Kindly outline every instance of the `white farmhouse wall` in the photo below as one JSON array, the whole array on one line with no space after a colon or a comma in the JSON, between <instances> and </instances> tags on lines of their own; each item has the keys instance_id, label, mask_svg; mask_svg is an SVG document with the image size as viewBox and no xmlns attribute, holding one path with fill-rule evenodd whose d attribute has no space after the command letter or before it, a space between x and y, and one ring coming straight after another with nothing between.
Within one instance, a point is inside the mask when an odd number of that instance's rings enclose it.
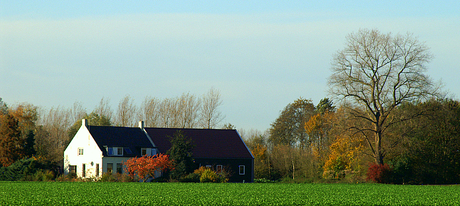
<instances>
[{"instance_id":1,"label":"white farmhouse wall","mask_svg":"<svg viewBox=\"0 0 460 206\"><path fill-rule=\"evenodd\" d=\"M82 125L64 152L64 174L69 174L70 170L70 165L77 165L76 173L78 177L82 177L83 171L83 164L85 164L85 178L91 177L96 178L97 171L96 170L98 164L99 166L99 176L103 175L102 174L102 170L103 166L102 161L103 153L99 148L97 144L84 124ZM83 149L83 155L79 155L79 149Z\"/></svg>"}]
</instances>

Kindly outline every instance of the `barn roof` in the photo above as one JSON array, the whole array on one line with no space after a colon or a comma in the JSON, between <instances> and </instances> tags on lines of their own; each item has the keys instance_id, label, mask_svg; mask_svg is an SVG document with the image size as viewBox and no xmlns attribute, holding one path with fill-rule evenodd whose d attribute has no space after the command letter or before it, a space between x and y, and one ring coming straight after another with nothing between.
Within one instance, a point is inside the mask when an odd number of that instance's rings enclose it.
<instances>
[{"instance_id":1,"label":"barn roof","mask_svg":"<svg viewBox=\"0 0 460 206\"><path fill-rule=\"evenodd\" d=\"M192 139L194 146L193 153L193 157L198 158L243 158L252 159L252 155L236 130L210 129L190 129L168 128L144 128L145 131L138 127L125 127L103 126L86 126L98 145L104 156L107 156L107 148L112 147L121 147L125 148L123 156L128 157L140 156L141 148L151 148L156 147L160 153L166 153L171 146L170 142L170 138L179 130L183 131L184 135ZM146 134L150 137L154 144L152 145ZM130 155L126 150L128 147L132 153Z\"/></svg>"},{"instance_id":2,"label":"barn roof","mask_svg":"<svg viewBox=\"0 0 460 206\"><path fill-rule=\"evenodd\" d=\"M189 129L167 128L145 128L145 130L161 153L165 153L171 146L169 139L179 130L183 131L184 135L192 139L195 146L193 150L193 157L198 158L245 158L252 159L252 155L236 130L203 129Z\"/></svg>"},{"instance_id":3,"label":"barn roof","mask_svg":"<svg viewBox=\"0 0 460 206\"><path fill-rule=\"evenodd\" d=\"M146 135L144 131L139 128L131 127L124 127L102 126L88 126L87 128L103 153L104 156L107 156L107 151L105 147L121 147L125 148L124 155L130 157L141 156L140 152L141 148L149 148L153 147ZM129 154L126 150L126 148L130 148L131 154Z\"/></svg>"}]
</instances>

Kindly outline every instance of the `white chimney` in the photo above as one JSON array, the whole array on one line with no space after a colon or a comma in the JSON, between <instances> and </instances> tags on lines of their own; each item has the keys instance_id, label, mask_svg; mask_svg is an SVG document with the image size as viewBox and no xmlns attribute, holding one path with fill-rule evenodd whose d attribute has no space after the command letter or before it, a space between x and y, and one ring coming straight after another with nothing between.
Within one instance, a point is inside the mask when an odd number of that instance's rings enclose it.
<instances>
[{"instance_id":1,"label":"white chimney","mask_svg":"<svg viewBox=\"0 0 460 206\"><path fill-rule=\"evenodd\" d=\"M144 121L139 121L139 128L144 129Z\"/></svg>"},{"instance_id":2,"label":"white chimney","mask_svg":"<svg viewBox=\"0 0 460 206\"><path fill-rule=\"evenodd\" d=\"M88 120L86 119L82 119L82 126L85 125L83 126L88 127Z\"/></svg>"}]
</instances>

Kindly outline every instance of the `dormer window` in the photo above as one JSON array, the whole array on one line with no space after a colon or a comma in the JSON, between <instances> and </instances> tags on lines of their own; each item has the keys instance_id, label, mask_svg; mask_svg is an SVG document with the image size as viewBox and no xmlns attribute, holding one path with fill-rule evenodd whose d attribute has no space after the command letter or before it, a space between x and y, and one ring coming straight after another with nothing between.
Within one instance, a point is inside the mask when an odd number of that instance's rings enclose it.
<instances>
[{"instance_id":1,"label":"dormer window","mask_svg":"<svg viewBox=\"0 0 460 206\"><path fill-rule=\"evenodd\" d=\"M123 156L123 147L108 147L107 152L109 156Z\"/></svg>"},{"instance_id":2,"label":"dormer window","mask_svg":"<svg viewBox=\"0 0 460 206\"><path fill-rule=\"evenodd\" d=\"M121 156L123 155L123 148L122 147L118 147L114 150L118 152L117 153L116 155Z\"/></svg>"},{"instance_id":3,"label":"dormer window","mask_svg":"<svg viewBox=\"0 0 460 206\"><path fill-rule=\"evenodd\" d=\"M144 156L144 155L153 156L157 154L158 153L156 148L141 148L141 155Z\"/></svg>"}]
</instances>

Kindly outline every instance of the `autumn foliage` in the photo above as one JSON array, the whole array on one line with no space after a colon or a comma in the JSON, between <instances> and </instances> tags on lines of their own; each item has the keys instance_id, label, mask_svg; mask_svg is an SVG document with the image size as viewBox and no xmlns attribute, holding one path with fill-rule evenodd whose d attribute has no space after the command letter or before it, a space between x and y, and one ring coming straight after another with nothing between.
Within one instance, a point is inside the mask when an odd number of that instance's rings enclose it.
<instances>
[{"instance_id":1,"label":"autumn foliage","mask_svg":"<svg viewBox=\"0 0 460 206\"><path fill-rule=\"evenodd\" d=\"M149 178L155 178L155 172L162 172L168 169L172 169L172 161L170 160L168 155L158 154L153 156L149 156L145 155L141 157L137 157L129 159L124 163L125 167L125 171L128 173L131 178L138 177L145 182Z\"/></svg>"},{"instance_id":2,"label":"autumn foliage","mask_svg":"<svg viewBox=\"0 0 460 206\"><path fill-rule=\"evenodd\" d=\"M194 171L193 175L194 174L198 175L199 177L200 182L206 182L223 183L227 182L229 180L228 177L228 173L224 170L217 172L219 171L215 171L210 168L207 168L203 166L195 170Z\"/></svg>"},{"instance_id":3,"label":"autumn foliage","mask_svg":"<svg viewBox=\"0 0 460 206\"><path fill-rule=\"evenodd\" d=\"M9 114L4 115L0 115L0 164L5 167L10 165L24 156L24 151L23 147L24 141L21 137L21 133L19 129L19 124L17 120Z\"/></svg>"},{"instance_id":4,"label":"autumn foliage","mask_svg":"<svg viewBox=\"0 0 460 206\"><path fill-rule=\"evenodd\" d=\"M371 163L368 169L367 176L367 180L370 180L377 183L389 183L389 181L391 173L391 169L388 164L386 164L380 165L375 163Z\"/></svg>"}]
</instances>

